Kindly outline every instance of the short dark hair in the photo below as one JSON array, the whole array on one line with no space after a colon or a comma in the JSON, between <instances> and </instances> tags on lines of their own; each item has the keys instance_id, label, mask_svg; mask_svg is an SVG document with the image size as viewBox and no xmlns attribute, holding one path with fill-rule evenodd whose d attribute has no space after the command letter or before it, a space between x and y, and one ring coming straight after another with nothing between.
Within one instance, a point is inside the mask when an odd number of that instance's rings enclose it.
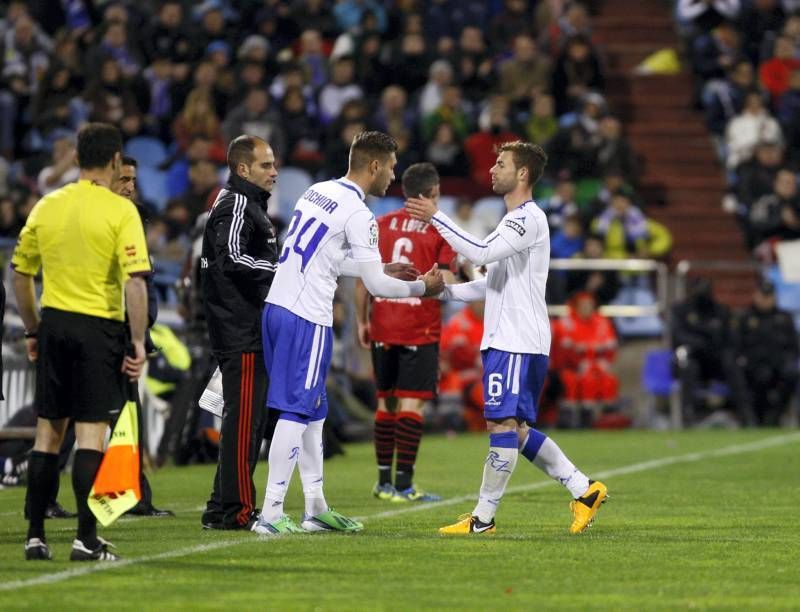
<instances>
[{"instance_id":1,"label":"short dark hair","mask_svg":"<svg viewBox=\"0 0 800 612\"><path fill-rule=\"evenodd\" d=\"M138 167L138 163L136 159L132 157L128 156L123 156L122 159L122 165L127 165L132 166L136 169Z\"/></svg>"},{"instance_id":2,"label":"short dark hair","mask_svg":"<svg viewBox=\"0 0 800 612\"><path fill-rule=\"evenodd\" d=\"M253 163L255 158L254 151L256 145L261 139L252 136L244 135L240 135L230 142L227 153L227 161L230 172L235 175L238 164L243 163L249 166Z\"/></svg>"},{"instance_id":3,"label":"short dark hair","mask_svg":"<svg viewBox=\"0 0 800 612\"><path fill-rule=\"evenodd\" d=\"M391 153L395 153L398 149L397 141L391 136L385 133L377 131L363 131L355 136L351 145L349 159L349 167L354 170L359 170L365 167L372 161L380 158L383 162Z\"/></svg>"},{"instance_id":4,"label":"short dark hair","mask_svg":"<svg viewBox=\"0 0 800 612\"><path fill-rule=\"evenodd\" d=\"M433 164L428 162L414 163L406 169L402 175L401 181L403 193L407 197L417 197L418 195L429 196L433 188L440 183L440 178L437 170Z\"/></svg>"},{"instance_id":5,"label":"short dark hair","mask_svg":"<svg viewBox=\"0 0 800 612\"><path fill-rule=\"evenodd\" d=\"M117 127L106 123L93 122L85 125L79 130L77 137L77 153L79 168L84 169L93 169L104 168L113 160L115 155L122 152L123 145L121 133Z\"/></svg>"},{"instance_id":6,"label":"short dark hair","mask_svg":"<svg viewBox=\"0 0 800 612\"><path fill-rule=\"evenodd\" d=\"M518 140L501 144L498 148L498 153L507 152L511 153L514 164L517 169L524 167L527 168L529 177L528 182L532 188L540 179L548 160L547 154L541 146L527 142Z\"/></svg>"}]
</instances>

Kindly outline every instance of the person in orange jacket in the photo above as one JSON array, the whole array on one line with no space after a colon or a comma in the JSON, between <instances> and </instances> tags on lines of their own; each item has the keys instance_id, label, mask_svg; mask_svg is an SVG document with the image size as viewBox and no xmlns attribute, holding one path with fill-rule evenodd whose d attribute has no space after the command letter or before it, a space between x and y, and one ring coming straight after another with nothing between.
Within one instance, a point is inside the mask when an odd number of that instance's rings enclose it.
<instances>
[{"instance_id":1,"label":"person in orange jacket","mask_svg":"<svg viewBox=\"0 0 800 612\"><path fill-rule=\"evenodd\" d=\"M578 292L571 297L568 304L568 314L553 323L554 343L556 357L554 367L561 379L564 389L564 398L560 407L572 414L572 424L576 424L580 415L587 420L593 412L615 402L618 398L619 382L612 370L612 365L616 355L617 340L614 328L610 320L598 312L594 295L588 292Z\"/></svg>"}]
</instances>

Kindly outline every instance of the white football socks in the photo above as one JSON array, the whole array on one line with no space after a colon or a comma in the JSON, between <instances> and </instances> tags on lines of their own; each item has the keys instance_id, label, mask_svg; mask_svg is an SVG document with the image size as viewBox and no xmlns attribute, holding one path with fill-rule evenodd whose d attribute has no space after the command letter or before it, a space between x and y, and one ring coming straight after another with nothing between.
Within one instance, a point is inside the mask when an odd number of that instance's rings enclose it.
<instances>
[{"instance_id":1,"label":"white football socks","mask_svg":"<svg viewBox=\"0 0 800 612\"><path fill-rule=\"evenodd\" d=\"M267 522L277 521L284 513L283 509L284 499L295 467L301 454L304 433L308 425L280 418L278 421L272 440L268 459L269 463L267 485L263 508L261 514Z\"/></svg>"},{"instance_id":2,"label":"white football socks","mask_svg":"<svg viewBox=\"0 0 800 612\"><path fill-rule=\"evenodd\" d=\"M309 423L302 436L302 444L298 467L301 479L305 501L305 515L314 516L329 510L323 492L323 427L325 420L321 419Z\"/></svg>"},{"instance_id":3,"label":"white football socks","mask_svg":"<svg viewBox=\"0 0 800 612\"><path fill-rule=\"evenodd\" d=\"M484 523L490 523L496 514L497 508L516 465L519 452L516 431L490 434L490 449L484 465L483 475L478 502L472 514Z\"/></svg>"},{"instance_id":4,"label":"white football socks","mask_svg":"<svg viewBox=\"0 0 800 612\"><path fill-rule=\"evenodd\" d=\"M579 470L575 466L567 457L560 448L551 438L547 437L541 445L533 461L535 465L554 479L558 481L568 489L572 497L576 499L586 492L589 486L589 478Z\"/></svg>"}]
</instances>

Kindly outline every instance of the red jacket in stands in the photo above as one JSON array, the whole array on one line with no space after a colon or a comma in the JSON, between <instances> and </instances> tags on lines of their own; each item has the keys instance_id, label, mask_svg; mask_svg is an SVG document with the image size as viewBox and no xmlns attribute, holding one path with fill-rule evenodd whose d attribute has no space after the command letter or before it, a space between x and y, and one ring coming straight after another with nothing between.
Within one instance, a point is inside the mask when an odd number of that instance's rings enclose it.
<instances>
[{"instance_id":1,"label":"red jacket in stands","mask_svg":"<svg viewBox=\"0 0 800 612\"><path fill-rule=\"evenodd\" d=\"M403 261L412 264L424 274L437 263L440 269L453 270L456 254L431 224L414 220L402 209L383 216L377 220L379 228L379 247L383 263ZM413 346L438 342L441 334L441 306L439 300L411 297L397 299L373 298L370 316L370 336L373 341L391 345Z\"/></svg>"}]
</instances>

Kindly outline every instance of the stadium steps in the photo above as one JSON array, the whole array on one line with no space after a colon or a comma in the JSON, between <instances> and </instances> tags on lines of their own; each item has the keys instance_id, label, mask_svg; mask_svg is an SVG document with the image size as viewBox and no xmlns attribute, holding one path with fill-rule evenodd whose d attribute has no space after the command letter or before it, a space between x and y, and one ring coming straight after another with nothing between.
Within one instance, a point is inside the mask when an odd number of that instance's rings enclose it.
<instances>
[{"instance_id":1,"label":"stadium steps","mask_svg":"<svg viewBox=\"0 0 800 612\"><path fill-rule=\"evenodd\" d=\"M674 245L671 261L690 260L719 260L748 261L750 257L735 219L722 210L720 204L725 188L723 170L717 161L702 113L692 109L692 79L688 71L675 75L635 75L633 69L650 54L667 47L679 49L680 42L675 32L669 5L661 0L604 0L599 16L593 17L593 35L605 54L608 64L607 95L611 109L621 117L632 146L642 158L643 170L640 180L640 191L653 218L667 225L673 233ZM730 305L741 306L749 303L754 282L751 273L715 276L715 290L719 298Z\"/></svg>"}]
</instances>

